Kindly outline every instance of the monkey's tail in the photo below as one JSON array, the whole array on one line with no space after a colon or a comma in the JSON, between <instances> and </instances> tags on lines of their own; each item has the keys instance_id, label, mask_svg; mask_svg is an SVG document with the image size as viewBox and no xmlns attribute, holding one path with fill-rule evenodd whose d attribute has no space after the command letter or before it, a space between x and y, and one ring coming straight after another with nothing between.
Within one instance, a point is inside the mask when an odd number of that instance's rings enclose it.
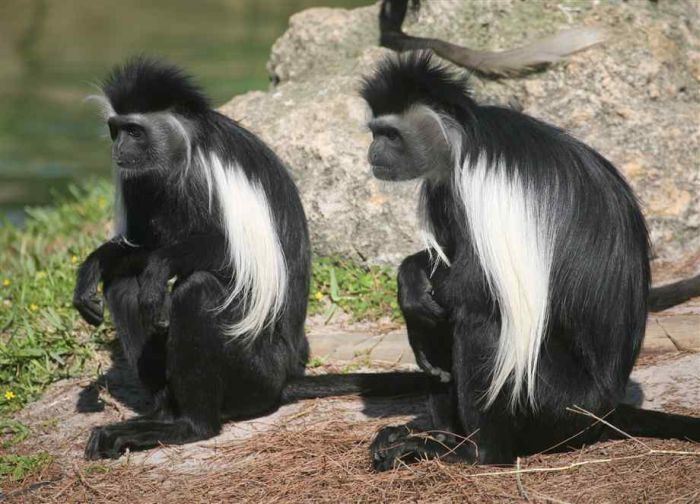
<instances>
[{"instance_id":1,"label":"monkey's tail","mask_svg":"<svg viewBox=\"0 0 700 504\"><path fill-rule=\"evenodd\" d=\"M520 75L559 61L568 56L603 42L606 38L606 33L603 29L595 27L580 27L561 31L551 36L537 40L523 47L498 52L474 50L438 39L413 37L400 32L383 32L381 39L382 45L399 51L421 49L431 49L441 57L484 76L495 78Z\"/></svg>"},{"instance_id":2,"label":"monkey's tail","mask_svg":"<svg viewBox=\"0 0 700 504\"><path fill-rule=\"evenodd\" d=\"M364 397L387 397L403 395L422 395L427 393L431 378L422 372L386 372L378 373L331 374L299 377L292 380L287 384L283 394L283 402L293 402L298 400L350 395L360 395Z\"/></svg>"},{"instance_id":3,"label":"monkey's tail","mask_svg":"<svg viewBox=\"0 0 700 504\"><path fill-rule=\"evenodd\" d=\"M662 311L669 308L682 303L692 298L700 295L700 274L687 279L653 288L651 290L649 295L648 306L649 311L654 312Z\"/></svg>"},{"instance_id":4,"label":"monkey's tail","mask_svg":"<svg viewBox=\"0 0 700 504\"><path fill-rule=\"evenodd\" d=\"M620 404L611 415L605 418L613 425L626 434L636 437L647 437L663 439L676 439L700 442L700 418L642 409L628 405ZM619 432L611 431L608 436L609 439L622 439L628 437Z\"/></svg>"}]
</instances>

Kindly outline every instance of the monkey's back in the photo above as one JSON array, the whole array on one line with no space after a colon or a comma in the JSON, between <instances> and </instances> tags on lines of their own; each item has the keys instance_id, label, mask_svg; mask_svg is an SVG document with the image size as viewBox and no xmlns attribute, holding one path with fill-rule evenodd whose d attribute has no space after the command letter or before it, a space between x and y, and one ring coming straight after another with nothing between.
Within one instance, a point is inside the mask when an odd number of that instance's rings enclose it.
<instances>
[{"instance_id":1,"label":"monkey's back","mask_svg":"<svg viewBox=\"0 0 700 504\"><path fill-rule=\"evenodd\" d=\"M596 151L560 130L515 111L488 107L485 113L477 114L481 136L476 144L493 156L504 158L506 170L516 171L534 196L547 202L538 218L550 220L554 243L549 283L547 326L542 355L547 355L549 348L564 348L593 375L603 394L616 401L621 398L644 335L650 279L648 234L641 210L632 190L614 166Z\"/></svg>"}]
</instances>

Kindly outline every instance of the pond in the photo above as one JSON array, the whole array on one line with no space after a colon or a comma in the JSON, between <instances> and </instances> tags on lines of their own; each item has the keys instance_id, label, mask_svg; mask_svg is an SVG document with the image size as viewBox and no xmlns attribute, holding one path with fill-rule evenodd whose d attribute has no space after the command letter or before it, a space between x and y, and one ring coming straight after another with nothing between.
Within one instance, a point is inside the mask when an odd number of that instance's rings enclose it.
<instances>
[{"instance_id":1,"label":"pond","mask_svg":"<svg viewBox=\"0 0 700 504\"><path fill-rule=\"evenodd\" d=\"M268 77L265 67L271 45L286 29L289 15L312 6L353 7L370 4L371 0L124 0L118 2L103 0L1 0L0 5L0 215L6 215L14 222L21 222L23 206L50 203L55 194L64 192L72 182L110 175L109 142L94 106L83 101L85 96L95 92L94 85L117 63L134 54L158 55L185 67L218 105L243 92L268 88Z\"/></svg>"}]
</instances>

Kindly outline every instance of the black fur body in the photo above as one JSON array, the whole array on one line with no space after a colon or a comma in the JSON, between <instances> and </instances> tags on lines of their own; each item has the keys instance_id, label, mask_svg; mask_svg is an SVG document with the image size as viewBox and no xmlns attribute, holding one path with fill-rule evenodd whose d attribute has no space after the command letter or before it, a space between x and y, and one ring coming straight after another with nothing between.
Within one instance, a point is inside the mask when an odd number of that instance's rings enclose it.
<instances>
[{"instance_id":1,"label":"black fur body","mask_svg":"<svg viewBox=\"0 0 700 504\"><path fill-rule=\"evenodd\" d=\"M622 404L628 379L644 337L650 279L648 238L645 222L633 192L611 163L598 153L561 130L513 110L478 105L468 93L463 78L432 62L426 53L416 53L384 61L374 75L366 80L362 93L376 118L402 116L418 106L428 107L440 117L456 163L423 180L423 211L427 226L449 263L438 259L434 250L425 250L405 259L399 269L399 299L418 364L433 377L430 405L435 432L432 436L417 434L407 427L389 427L380 431L372 446L374 467L383 471L402 461L434 456L485 463L512 463L517 456L540 452L556 446L567 449L619 434L571 409L579 408L609 421L631 434L700 439L700 419L642 411ZM502 169L506 180L520 180L537 210L536 219L548 220L551 234L543 239L552 247L546 325L539 350L533 396L528 398L523 390L513 394L513 374L490 404L487 400L493 377L502 321L498 290L490 284L460 188L460 170L477 170L479 165L488 170ZM370 149L370 159L383 178L400 179L400 174L388 171L380 155ZM497 218L485 220L494 224L485 233L502 233ZM517 238L509 247L514 258L519 252ZM485 214L503 207L486 202ZM374 134L378 142L381 129Z\"/></svg>"},{"instance_id":2,"label":"black fur body","mask_svg":"<svg viewBox=\"0 0 700 504\"><path fill-rule=\"evenodd\" d=\"M98 281L104 281L104 294L125 353L142 381L156 398L156 409L149 415L94 429L85 452L88 458L117 457L127 448L142 449L164 444L179 444L217 435L224 420L259 415L278 407L286 381L303 373L308 356L308 344L303 331L310 278L310 247L304 212L295 186L284 164L260 139L234 121L209 108L208 102L178 69L152 61L139 58L116 70L103 87L112 117L127 117L131 114L168 113L185 126L189 150L166 166L133 175L126 171L117 174L124 225L115 238L95 250L80 268L74 303L88 321L96 325L102 321L101 304L96 292ZM221 309L237 273L237 265L230 261L219 192L213 190L207 164L197 161L196 154L214 154L230 169L234 163L252 185L259 188L267 200L287 272L286 296L281 312L258 333L245 338L232 338L224 328L239 320L246 303L240 298Z\"/></svg>"}]
</instances>

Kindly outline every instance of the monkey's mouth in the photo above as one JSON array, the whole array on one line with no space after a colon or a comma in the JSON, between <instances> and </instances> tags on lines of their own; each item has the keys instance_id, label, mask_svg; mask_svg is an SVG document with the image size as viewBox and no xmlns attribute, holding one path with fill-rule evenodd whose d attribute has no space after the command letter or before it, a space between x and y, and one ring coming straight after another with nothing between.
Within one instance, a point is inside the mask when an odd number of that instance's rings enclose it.
<instances>
[{"instance_id":1,"label":"monkey's mouth","mask_svg":"<svg viewBox=\"0 0 700 504\"><path fill-rule=\"evenodd\" d=\"M141 168L131 164L127 165L126 164L118 165L115 164L115 166L119 175L124 178L131 178L139 176L143 174L147 171Z\"/></svg>"},{"instance_id":2,"label":"monkey's mouth","mask_svg":"<svg viewBox=\"0 0 700 504\"><path fill-rule=\"evenodd\" d=\"M372 165L372 172L374 177L381 180L391 181L396 179L396 175L392 169L386 166L378 165Z\"/></svg>"}]
</instances>

